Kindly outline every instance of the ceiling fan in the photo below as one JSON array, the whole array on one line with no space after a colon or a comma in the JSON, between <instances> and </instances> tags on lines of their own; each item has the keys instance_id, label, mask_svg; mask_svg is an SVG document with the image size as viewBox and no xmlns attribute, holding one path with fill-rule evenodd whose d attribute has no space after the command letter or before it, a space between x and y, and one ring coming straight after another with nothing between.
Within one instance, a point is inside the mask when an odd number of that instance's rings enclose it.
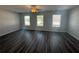
<instances>
[{"instance_id":1,"label":"ceiling fan","mask_svg":"<svg viewBox=\"0 0 79 59\"><path fill-rule=\"evenodd\" d=\"M32 13L36 13L42 11L43 9L43 5L28 5L25 7L29 8Z\"/></svg>"}]
</instances>

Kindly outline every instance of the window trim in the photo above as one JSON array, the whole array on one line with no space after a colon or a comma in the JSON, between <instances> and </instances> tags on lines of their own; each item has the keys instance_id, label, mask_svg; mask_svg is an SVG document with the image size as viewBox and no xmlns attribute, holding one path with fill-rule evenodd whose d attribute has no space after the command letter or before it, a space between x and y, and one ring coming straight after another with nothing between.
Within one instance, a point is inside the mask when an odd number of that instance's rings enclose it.
<instances>
[{"instance_id":1,"label":"window trim","mask_svg":"<svg viewBox=\"0 0 79 59\"><path fill-rule=\"evenodd\" d=\"M62 15L60 14L53 14L52 17L52 27L56 27L57 28L61 27L61 19ZM53 16L55 15L59 15L60 16L60 20L59 21L60 25L58 26L54 26L53 21L54 21L53 18L54 20Z\"/></svg>"},{"instance_id":2,"label":"window trim","mask_svg":"<svg viewBox=\"0 0 79 59\"><path fill-rule=\"evenodd\" d=\"M31 26L31 22L31 20L30 22L31 18L30 15L24 15L24 25L27 26ZM25 24L25 16L29 16L29 22L30 24L28 25Z\"/></svg>"},{"instance_id":3,"label":"window trim","mask_svg":"<svg viewBox=\"0 0 79 59\"><path fill-rule=\"evenodd\" d=\"M44 27L44 15L39 14L37 15L36 16L36 26L39 27ZM40 16L38 15L43 16L43 26L38 26L37 23L37 16Z\"/></svg>"}]
</instances>

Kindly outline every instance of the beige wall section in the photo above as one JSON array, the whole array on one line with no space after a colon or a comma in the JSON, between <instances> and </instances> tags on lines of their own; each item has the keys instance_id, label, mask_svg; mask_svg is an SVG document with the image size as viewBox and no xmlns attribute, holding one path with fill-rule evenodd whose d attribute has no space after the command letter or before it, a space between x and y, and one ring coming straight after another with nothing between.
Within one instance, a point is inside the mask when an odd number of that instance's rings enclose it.
<instances>
[{"instance_id":1,"label":"beige wall section","mask_svg":"<svg viewBox=\"0 0 79 59\"><path fill-rule=\"evenodd\" d=\"M20 14L21 19L20 17L21 21L21 27L24 28L28 29L29 31L29 29L32 30L37 30L44 31L48 31L61 32L66 32L67 28L68 20L68 12L66 11L48 11L44 12L41 12L36 14L28 13ZM61 15L61 26L59 27L52 27L52 15L53 15L56 14ZM36 26L37 21L36 16L38 15L44 15L44 25L45 26L41 27ZM25 15L29 15L31 18L30 17L31 22L30 20L31 24L30 26L25 26L24 23L24 17Z\"/></svg>"},{"instance_id":2,"label":"beige wall section","mask_svg":"<svg viewBox=\"0 0 79 59\"><path fill-rule=\"evenodd\" d=\"M20 27L19 15L13 12L11 12L4 10L0 10L0 36L7 34L14 31L18 30Z\"/></svg>"},{"instance_id":3,"label":"beige wall section","mask_svg":"<svg viewBox=\"0 0 79 59\"><path fill-rule=\"evenodd\" d=\"M77 7L71 10L70 11L69 23L68 32L73 36L79 40L79 7Z\"/></svg>"}]
</instances>

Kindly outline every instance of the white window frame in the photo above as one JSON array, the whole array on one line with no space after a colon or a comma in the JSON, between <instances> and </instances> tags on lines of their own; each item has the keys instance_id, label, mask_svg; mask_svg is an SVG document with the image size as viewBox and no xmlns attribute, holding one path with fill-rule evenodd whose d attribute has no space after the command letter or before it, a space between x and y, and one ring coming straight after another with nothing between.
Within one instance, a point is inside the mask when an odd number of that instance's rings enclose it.
<instances>
[{"instance_id":1,"label":"white window frame","mask_svg":"<svg viewBox=\"0 0 79 59\"><path fill-rule=\"evenodd\" d=\"M43 27L44 26L44 15L37 15L37 20L36 24L37 22L36 26L41 27ZM41 16L43 17L42 20L43 18L42 24L39 25L40 22L38 22L38 17Z\"/></svg>"},{"instance_id":2,"label":"white window frame","mask_svg":"<svg viewBox=\"0 0 79 59\"><path fill-rule=\"evenodd\" d=\"M25 26L30 26L31 24L30 24L30 16L29 15L26 15L24 16L24 24ZM25 17L28 17L29 19L28 22L26 22ZM29 22L29 23L28 23Z\"/></svg>"},{"instance_id":3,"label":"white window frame","mask_svg":"<svg viewBox=\"0 0 79 59\"><path fill-rule=\"evenodd\" d=\"M61 27L61 15L60 14L54 14L54 15L52 15L52 27ZM58 17L59 20L57 21L57 18L56 17ZM54 19L55 17L56 19ZM56 21L55 21L56 20ZM56 22L57 21L57 22ZM59 22L58 22L59 21Z\"/></svg>"}]
</instances>

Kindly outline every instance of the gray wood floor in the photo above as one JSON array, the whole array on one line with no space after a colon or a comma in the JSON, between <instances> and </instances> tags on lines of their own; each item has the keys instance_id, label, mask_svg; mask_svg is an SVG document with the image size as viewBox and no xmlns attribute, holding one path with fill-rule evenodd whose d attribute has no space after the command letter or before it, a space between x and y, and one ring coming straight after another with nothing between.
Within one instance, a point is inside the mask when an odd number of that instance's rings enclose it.
<instances>
[{"instance_id":1,"label":"gray wood floor","mask_svg":"<svg viewBox=\"0 0 79 59\"><path fill-rule=\"evenodd\" d=\"M14 32L3 36L1 37L0 38L0 52L3 53L69 53L73 52L74 53L78 53L79 51L79 41L75 39L75 38L71 36L67 33L53 32L44 31L40 31L26 30L21 30Z\"/></svg>"}]
</instances>

